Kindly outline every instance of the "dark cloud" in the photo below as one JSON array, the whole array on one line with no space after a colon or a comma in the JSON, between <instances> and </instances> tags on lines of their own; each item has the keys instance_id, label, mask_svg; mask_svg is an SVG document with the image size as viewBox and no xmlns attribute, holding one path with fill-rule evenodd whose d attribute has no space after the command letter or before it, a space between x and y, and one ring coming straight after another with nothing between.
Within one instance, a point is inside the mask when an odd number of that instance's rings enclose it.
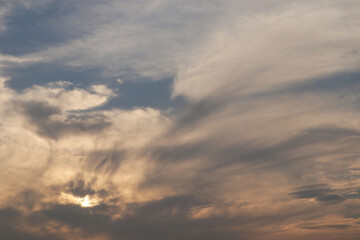
<instances>
[{"instance_id":1,"label":"dark cloud","mask_svg":"<svg viewBox=\"0 0 360 240\"><path fill-rule=\"evenodd\" d=\"M313 128L302 131L294 137L285 140L275 145L268 147L254 147L230 146L230 148L224 148L216 155L215 159L225 159L215 167L226 166L235 164L239 162L245 162L256 165L258 167L265 167L278 166L279 162L283 164L287 162L303 160L311 160L311 158L315 156L328 155L337 152L342 148L347 147L346 144L337 145L337 143L352 137L351 141L354 143L360 142L360 132L354 129L340 128L333 126L326 127L321 127ZM292 153L300 149L305 149L314 146L316 143L320 146L333 145L335 144L335 148L332 150L327 149L323 150L321 147L317 150L309 152L305 151L303 152L302 156L292 157Z\"/></svg>"},{"instance_id":2,"label":"dark cloud","mask_svg":"<svg viewBox=\"0 0 360 240\"><path fill-rule=\"evenodd\" d=\"M126 160L126 151L111 149L109 150L98 151L94 151L87 153L84 157L86 161L85 163L86 165L91 167L91 169L98 172L101 172L112 175L119 167L121 163L125 158Z\"/></svg>"},{"instance_id":3,"label":"dark cloud","mask_svg":"<svg viewBox=\"0 0 360 240\"><path fill-rule=\"evenodd\" d=\"M23 225L23 221L24 222L32 223L32 219L25 216L19 211L13 208L2 208L0 211L0 239L9 240L56 240L61 239L58 237L50 233L45 231L39 232L22 229Z\"/></svg>"},{"instance_id":4,"label":"dark cloud","mask_svg":"<svg viewBox=\"0 0 360 240\"><path fill-rule=\"evenodd\" d=\"M54 204L50 208L42 210L41 214L51 220L56 220L62 223L69 225L74 228L81 227L89 233L97 233L102 232L106 229L106 225L111 222L110 216L100 213L96 211L92 208L83 208L78 205L73 205L69 204L65 205L59 204Z\"/></svg>"},{"instance_id":5,"label":"dark cloud","mask_svg":"<svg viewBox=\"0 0 360 240\"><path fill-rule=\"evenodd\" d=\"M299 225L300 228L312 230L324 229L328 229L343 230L348 228L352 226L351 225L341 224L335 224L333 225L321 225L305 226Z\"/></svg>"},{"instance_id":6,"label":"dark cloud","mask_svg":"<svg viewBox=\"0 0 360 240\"><path fill-rule=\"evenodd\" d=\"M86 178L81 174L77 174L74 178L64 185L58 186L53 186L52 188L55 194L60 194L61 192L65 192L77 197L81 197L82 198L86 196L90 196L90 197L94 196L100 199L112 202L116 202L117 198L109 195L113 194L117 194L114 184L108 179L107 184L102 184L100 185L98 180L96 177Z\"/></svg>"},{"instance_id":7,"label":"dark cloud","mask_svg":"<svg viewBox=\"0 0 360 240\"><path fill-rule=\"evenodd\" d=\"M35 213L47 219L47 221L55 221L70 227L74 229L78 228L90 235L101 234L107 235L109 239L140 240L165 240L172 239L179 240L183 239L196 240L215 240L219 239L234 240L256 239L255 236L262 236L261 228L265 226L272 226L276 221L276 224L297 220L302 218L311 219L318 217L311 209L304 210L298 209L289 209L279 212L268 214L258 214L238 213L236 216L228 213L202 218L191 218L192 211L212 207L214 203L210 201L198 198L192 195L177 195L153 201L132 203L128 203L125 209L121 211L121 217L112 219L108 210L112 211L116 211L116 206L106 205L99 207L83 208L78 205L66 204L52 204L47 206L47 208ZM300 226L302 227L313 227L322 228L341 229L341 226L330 225ZM104 207L108 211L102 211Z\"/></svg>"},{"instance_id":8,"label":"dark cloud","mask_svg":"<svg viewBox=\"0 0 360 240\"><path fill-rule=\"evenodd\" d=\"M342 211L343 216L346 218L352 218L357 220L360 219L360 211L359 209L360 205L358 203L349 203L345 205L343 210Z\"/></svg>"},{"instance_id":9,"label":"dark cloud","mask_svg":"<svg viewBox=\"0 0 360 240\"><path fill-rule=\"evenodd\" d=\"M169 171L178 164L189 161L193 161L199 158L206 160L206 165L196 170L201 172L197 177L207 176L228 167L235 167L242 164L242 168L237 171L238 174L242 172L247 173L251 171L260 171L266 169L285 169L289 172L293 167L295 171L308 171L298 167L297 163L306 164L307 162L311 163L313 158L321 156L328 156L332 154L347 153L347 149L352 149L355 144L360 144L360 132L354 129L341 128L334 126L324 126L304 130L292 137L276 144L268 146L258 145L250 145L245 142L234 143L230 143L223 142L217 138L212 139L209 137L203 140L189 141L185 143L165 144L159 145L153 144L145 152L153 161L157 162L157 168L151 169L142 186L158 182L168 182L178 174L169 174ZM312 148L316 145L319 146L316 150L306 151L307 148ZM161 180L162 175L166 175L167 181ZM335 200L336 196L332 196L333 203L342 199ZM315 191L329 191L326 189L318 189ZM333 146L332 149L322 147L324 146ZM301 149L301 154L293 154ZM330 201L330 198L324 198L323 201ZM175 182L182 181L176 178Z\"/></svg>"},{"instance_id":10,"label":"dark cloud","mask_svg":"<svg viewBox=\"0 0 360 240\"><path fill-rule=\"evenodd\" d=\"M174 128L169 132L175 132L180 130L184 130L196 124L200 121L205 119L214 113L218 113L218 111L221 106L221 101L215 101L212 99L205 99L195 103L194 103L182 113L178 119L177 118Z\"/></svg>"},{"instance_id":11,"label":"dark cloud","mask_svg":"<svg viewBox=\"0 0 360 240\"><path fill-rule=\"evenodd\" d=\"M344 197L347 199L360 199L360 189L356 189L358 190L350 191L344 194Z\"/></svg>"},{"instance_id":12,"label":"dark cloud","mask_svg":"<svg viewBox=\"0 0 360 240\"><path fill-rule=\"evenodd\" d=\"M159 240L176 239L203 240L208 239L212 240L221 239L229 240L233 239L242 240L251 231L242 226L257 220L250 216L245 216L239 217L223 215L205 218L195 219L191 217L192 211L210 207L214 204L207 200L203 200L191 195L177 195L157 200L140 203L140 202L128 203L125 209L121 210L121 217L113 219L112 214L119 211L117 205L103 204L97 206L85 208L78 205L68 204L52 204L54 203L43 204L41 210L33 210L31 214L24 215L22 212L11 208L7 209L0 209L0 219L1 223L7 223L1 227L6 227L6 231L0 232L0 236L10 240L14 239L18 240L23 239L27 240L38 239L59 239L53 236L42 227L51 222L58 234L60 240L63 237L71 239L73 235L66 233L61 233L61 227L68 226L70 230L80 229L87 236L93 236L99 234L105 235L112 239L136 240L155 239ZM32 233L24 231L18 230L17 225L21 222L22 226L27 226L32 229L38 229Z\"/></svg>"},{"instance_id":13,"label":"dark cloud","mask_svg":"<svg viewBox=\"0 0 360 240\"><path fill-rule=\"evenodd\" d=\"M325 184L318 184L316 185L312 185L304 186L294 189L297 190L289 194L295 198L302 199L315 199L320 202L328 204L337 204L342 202L346 200L345 198L337 194L336 195L336 190L330 188Z\"/></svg>"},{"instance_id":14,"label":"dark cloud","mask_svg":"<svg viewBox=\"0 0 360 240\"><path fill-rule=\"evenodd\" d=\"M175 220L179 218L186 218L190 212L191 208L196 207L196 208L209 206L212 203L207 201L197 199L195 196L187 195L179 195L177 196L169 197L156 201L147 202L147 203L136 208L135 209L135 216L141 218L150 220L154 219L158 219L162 218L164 221L171 220Z\"/></svg>"},{"instance_id":15,"label":"dark cloud","mask_svg":"<svg viewBox=\"0 0 360 240\"><path fill-rule=\"evenodd\" d=\"M182 144L178 144L163 146L159 146L154 148L150 150L151 152L150 153L152 157L152 159L155 159L161 162L174 162L185 161L190 160L198 156L203 156L205 148L206 149L210 150L208 151L214 150L214 148L212 148L212 143L209 141L204 141L200 142L193 142Z\"/></svg>"},{"instance_id":16,"label":"dark cloud","mask_svg":"<svg viewBox=\"0 0 360 240\"><path fill-rule=\"evenodd\" d=\"M18 206L24 206L31 210L35 207L36 204L39 204L41 199L42 199L43 195L39 193L32 189L25 189L19 193L13 201L14 204Z\"/></svg>"},{"instance_id":17,"label":"dark cloud","mask_svg":"<svg viewBox=\"0 0 360 240\"><path fill-rule=\"evenodd\" d=\"M335 194L330 194L326 195L322 195L317 197L316 200L329 204L336 204L341 203L341 202L346 200L345 198L339 195Z\"/></svg>"},{"instance_id":18,"label":"dark cloud","mask_svg":"<svg viewBox=\"0 0 360 240\"><path fill-rule=\"evenodd\" d=\"M36 127L37 132L41 135L53 139L57 139L62 136L67 135L79 134L94 133L100 132L109 126L111 124L101 115L96 116L84 113L80 115L74 114L69 114L64 121L51 119L52 116L62 113L58 107L52 106L44 102L32 101L27 101L25 102L18 102L17 104L23 112L31 124Z\"/></svg>"},{"instance_id":19,"label":"dark cloud","mask_svg":"<svg viewBox=\"0 0 360 240\"><path fill-rule=\"evenodd\" d=\"M161 240L172 239L218 239L219 237L223 239L243 239L234 233L229 233L226 229L231 221L221 218L195 220L191 219L189 215L193 208L200 208L209 206L210 202L197 199L193 196L180 195L166 198L156 201L129 204L126 211L121 218L115 220L111 220L110 216L101 213L94 208L82 208L76 205L54 205L49 208L40 212L50 220L55 220L75 228L79 227L88 233L93 234L101 233L106 234L113 239L132 239L136 240L155 239Z\"/></svg>"},{"instance_id":20,"label":"dark cloud","mask_svg":"<svg viewBox=\"0 0 360 240\"><path fill-rule=\"evenodd\" d=\"M61 227L67 227L71 233L56 234L67 239L73 239L72 230L81 230L85 237L100 234L107 236L112 240L122 239L127 240L166 240L171 239L180 240L184 239L195 240L215 240L219 239L234 240L256 239L255 236L263 236L266 232L261 232L262 227L302 219L313 219L319 216L311 209L286 209L272 213L252 214L239 212L238 214L224 213L202 218L193 218L191 214L195 211L212 207L218 204L205 198L201 199L194 195L177 195L157 200L142 202L127 203L125 208L121 208L115 203L107 202L97 206L84 208L79 205L49 203L41 205L42 209L33 209L31 214L25 215L20 211L12 208L0 209L0 224L0 228L5 227L5 231L0 231L0 237L11 240L58 239L41 227L50 222L55 226L59 226L54 229L61 233ZM345 229L349 227L345 224L331 225L332 224L314 225L305 224L297 227L307 229ZM38 231L30 233L17 229L20 222ZM325 188L325 185L304 186L300 189L312 189ZM86 189L87 184L79 180L71 186L81 186ZM112 215L120 213L119 217L114 219Z\"/></svg>"},{"instance_id":21,"label":"dark cloud","mask_svg":"<svg viewBox=\"0 0 360 240\"><path fill-rule=\"evenodd\" d=\"M48 120L51 116L58 114L62 113L61 112L60 108L52 106L44 102L37 102L32 101L28 102L25 102L21 103L21 107L23 108L24 112L29 118L33 123L35 123Z\"/></svg>"},{"instance_id":22,"label":"dark cloud","mask_svg":"<svg viewBox=\"0 0 360 240\"><path fill-rule=\"evenodd\" d=\"M285 175L290 179L298 179L306 175L317 175L314 162L315 158L332 156L332 154L338 154L337 156L347 156L360 140L360 135L357 130L332 126L324 126L305 130L290 138L271 146L251 145L244 143L233 143L227 144L218 139L204 139L206 140L174 144L163 144L157 147L155 142L147 151L148 156L154 163L153 167L147 170L145 177L138 187L142 190L150 190L164 187L168 187L179 192L185 191L200 196L206 196L210 199L217 199L224 190L222 186L232 184L233 188L246 188L247 183L233 181L237 175L245 174L249 177L249 181L258 181L263 174L271 173ZM326 184L321 184L295 188L289 196L299 199L314 199L322 205L331 205L340 204L351 198L357 198L355 190L343 189L334 189ZM326 168L328 172L333 171L338 173L341 169L348 172L348 164L356 162L357 154L347 160L339 160L336 166L329 162L319 166ZM191 168L181 169L183 164L190 164ZM344 180L341 175L336 180ZM314 177L313 182L319 181ZM320 206L316 211L321 212Z\"/></svg>"},{"instance_id":23,"label":"dark cloud","mask_svg":"<svg viewBox=\"0 0 360 240\"><path fill-rule=\"evenodd\" d=\"M92 188L94 181L93 181L86 183L84 179L80 176L79 175L76 179L72 180L68 183L66 187L68 192L74 195L74 196L85 197L86 195L90 195L91 196L95 194L96 192L97 191Z\"/></svg>"}]
</instances>

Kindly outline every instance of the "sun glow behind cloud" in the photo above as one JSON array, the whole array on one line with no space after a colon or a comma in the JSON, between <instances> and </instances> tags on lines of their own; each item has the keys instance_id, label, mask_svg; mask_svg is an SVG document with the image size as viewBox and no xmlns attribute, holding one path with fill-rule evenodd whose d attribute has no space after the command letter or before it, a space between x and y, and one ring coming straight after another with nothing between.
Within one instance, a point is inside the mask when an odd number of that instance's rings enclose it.
<instances>
[{"instance_id":1,"label":"sun glow behind cloud","mask_svg":"<svg viewBox=\"0 0 360 240\"><path fill-rule=\"evenodd\" d=\"M74 195L66 193L61 193L60 200L59 198L60 203L69 204L69 203L72 204L80 205L80 206L85 208L88 207L93 207L98 205L99 204L99 200L97 198L87 195L83 197L74 196Z\"/></svg>"}]
</instances>

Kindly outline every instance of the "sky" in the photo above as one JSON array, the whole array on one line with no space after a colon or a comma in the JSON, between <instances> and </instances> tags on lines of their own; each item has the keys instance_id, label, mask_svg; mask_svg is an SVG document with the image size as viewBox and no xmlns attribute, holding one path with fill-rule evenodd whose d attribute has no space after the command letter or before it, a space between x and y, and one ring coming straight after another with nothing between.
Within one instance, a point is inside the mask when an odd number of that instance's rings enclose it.
<instances>
[{"instance_id":1,"label":"sky","mask_svg":"<svg viewBox=\"0 0 360 240\"><path fill-rule=\"evenodd\" d=\"M360 234L360 2L356 0L151 0L0 0L0 239L11 240L299 240L307 239L328 240L357 240Z\"/></svg>"}]
</instances>

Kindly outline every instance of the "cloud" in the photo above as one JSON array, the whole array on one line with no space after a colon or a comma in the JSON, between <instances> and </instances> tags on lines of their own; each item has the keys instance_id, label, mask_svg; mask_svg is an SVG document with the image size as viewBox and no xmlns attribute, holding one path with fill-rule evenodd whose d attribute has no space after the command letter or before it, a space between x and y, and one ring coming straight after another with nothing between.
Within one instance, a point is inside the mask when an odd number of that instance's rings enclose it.
<instances>
[{"instance_id":1,"label":"cloud","mask_svg":"<svg viewBox=\"0 0 360 240\"><path fill-rule=\"evenodd\" d=\"M213 39L206 44L196 52L196 57L192 58L194 62L185 63L178 72L175 84L174 96L184 95L192 99L198 100L211 94L224 93L238 95L250 94L281 88L298 81L310 81L315 78L329 75L342 71L351 71L356 70L359 57L353 50L359 48L356 38L360 37L351 33L358 32L357 25L352 24L357 18L355 13L359 6L353 1L348 1L346 5L339 1L325 2L321 1L313 4L305 2L286 4L280 9L251 17L241 16L237 19L233 19L232 23L213 34ZM348 31L348 28L342 32L342 25L355 29ZM348 11L350 6L352 6L352 11Z\"/></svg>"},{"instance_id":2,"label":"cloud","mask_svg":"<svg viewBox=\"0 0 360 240\"><path fill-rule=\"evenodd\" d=\"M53 83L47 87L40 86L36 86L26 89L24 93L20 94L13 93L12 99L9 100L13 107L17 109L17 113L20 113L29 124L35 127L38 133L53 139L58 139L61 135L70 133L74 134L84 132L100 131L110 125L102 114L71 113L71 111L87 110L101 105L107 102L109 98L113 95L112 91L101 85L102 92L99 91L92 93L85 90L76 88L71 90L66 89L67 84L60 83ZM7 90L5 86L4 90Z\"/></svg>"},{"instance_id":3,"label":"cloud","mask_svg":"<svg viewBox=\"0 0 360 240\"><path fill-rule=\"evenodd\" d=\"M34 86L18 93L7 87L5 78L0 89L1 93L0 115L2 119L0 139L1 145L1 159L6 159L0 164L4 170L2 180L8 182L0 190L7 193L3 200L25 188L44 189L50 184L61 185L68 181L83 169L86 177L91 177L92 173L97 174L110 175L118 170L125 178L117 183L130 189L139 180L141 172L132 173L131 169L143 169L142 159L135 159L139 148L165 128L168 120L158 110L150 109L143 109L121 110L117 109L105 110L96 110L95 108L105 103L113 96L113 92L104 86L98 85L100 91L93 92L74 87L66 82L58 82L43 86ZM24 181L22 186L13 187L20 178ZM57 170L61 168L68 173L64 175ZM27 182L35 177L40 182ZM18 169L14 174L13 169ZM50 198L55 197L50 194ZM24 154L28 157L23 158Z\"/></svg>"},{"instance_id":4,"label":"cloud","mask_svg":"<svg viewBox=\"0 0 360 240\"><path fill-rule=\"evenodd\" d=\"M180 59L184 59L183 52L188 48L200 42L201 38L195 40L194 35L202 36L211 26L212 18L220 15L224 9L219 4L212 2L214 6L205 11L201 8L206 2L193 3L189 1L181 3L166 1L158 1L150 3L139 1L129 2L105 1L101 5L95 1L75 3L72 13L66 18L59 18L57 23L66 28L70 35L77 36L65 43L54 46L28 55L33 57L37 57L45 61L53 61L77 67L82 66L90 67L101 66L105 75L125 76L128 81L140 78L148 78L156 80L171 77L175 74L177 63ZM184 23L184 17L188 18Z\"/></svg>"},{"instance_id":5,"label":"cloud","mask_svg":"<svg viewBox=\"0 0 360 240\"><path fill-rule=\"evenodd\" d=\"M91 186L91 183L85 183L84 179L83 179L79 176L77 179L73 180L68 183L68 191L74 195L75 196L84 197L87 195L93 196L96 192Z\"/></svg>"},{"instance_id":6,"label":"cloud","mask_svg":"<svg viewBox=\"0 0 360 240\"><path fill-rule=\"evenodd\" d=\"M75 114L64 119L58 120L51 120L51 117L55 116L60 113L59 109L50 107L43 103L35 102L26 102L21 106L24 110L25 114L28 118L30 123L35 126L39 134L46 136L53 139L58 139L61 135L72 134L97 132L101 132L104 128L108 127L110 123L106 122L102 116L95 116L87 115L78 116Z\"/></svg>"},{"instance_id":7,"label":"cloud","mask_svg":"<svg viewBox=\"0 0 360 240\"><path fill-rule=\"evenodd\" d=\"M53 16L57 23L49 22L67 40L48 45L25 55L0 55L1 67L5 69L16 65L18 69L35 61L57 67L64 65L75 71L98 70L103 72L94 82L72 82L68 79L47 83L38 82L20 91L10 88L11 76L0 78L0 181L7 183L0 185L0 221L4 222L5 228L0 238L37 239L130 239L134 240L149 239L332 239L353 239L358 236L359 178L359 80L359 26L359 4L355 1L273 1L268 2L228 1L152 1L78 1L80 2L57 1L54 5L47 1L26 1L6 2L11 8L7 14L16 14L16 7L30 11L49 10L69 4L72 9ZM109 101L120 101L119 90L129 94L152 91L150 87L126 89L128 81L150 81L174 78L172 97L184 99L181 106L172 105L168 110L149 107L122 109Z\"/></svg>"},{"instance_id":8,"label":"cloud","mask_svg":"<svg viewBox=\"0 0 360 240\"><path fill-rule=\"evenodd\" d=\"M309 226L305 227L305 226L302 228L309 229L339 229L339 230L348 228L351 226L347 225L320 225L318 226Z\"/></svg>"},{"instance_id":9,"label":"cloud","mask_svg":"<svg viewBox=\"0 0 360 240\"><path fill-rule=\"evenodd\" d=\"M8 10L9 9L5 7L1 9L0 14L0 32L4 32L2 31L6 30L6 22L5 18Z\"/></svg>"},{"instance_id":10,"label":"cloud","mask_svg":"<svg viewBox=\"0 0 360 240\"><path fill-rule=\"evenodd\" d=\"M5 209L0 209L0 220L1 226L0 237L4 239L19 239L30 240L57 239L61 239L57 237L57 236L50 233L44 232L43 233L27 231L22 229L19 225L21 225L21 223L22 213L14 209L10 208L3 208Z\"/></svg>"},{"instance_id":11,"label":"cloud","mask_svg":"<svg viewBox=\"0 0 360 240\"><path fill-rule=\"evenodd\" d=\"M303 199L301 198L310 199L315 199L318 201L323 202L329 204L335 204L340 203L346 199L337 194L334 194L335 190L329 188L325 185L321 184L317 185L307 186L301 187L296 189L297 191L290 193L293 197Z\"/></svg>"}]
</instances>

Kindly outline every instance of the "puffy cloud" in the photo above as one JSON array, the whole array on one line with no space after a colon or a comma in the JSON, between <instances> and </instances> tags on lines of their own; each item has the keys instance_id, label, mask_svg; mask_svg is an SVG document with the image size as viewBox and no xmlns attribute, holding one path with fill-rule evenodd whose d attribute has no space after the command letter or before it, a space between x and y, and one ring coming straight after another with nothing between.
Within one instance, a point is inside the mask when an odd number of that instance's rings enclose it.
<instances>
[{"instance_id":1,"label":"puffy cloud","mask_svg":"<svg viewBox=\"0 0 360 240\"><path fill-rule=\"evenodd\" d=\"M62 82L54 83L44 86L34 86L21 92L15 92L6 86L6 79L2 79L1 91L1 109L0 114L2 119L0 139L1 143L1 163L3 171L2 180L8 183L2 187L3 199L6 199L23 188L32 188L36 189L70 180L74 176L81 172L78 168L83 168L86 175L101 174L107 176L118 170L123 175L123 179L117 182L129 187L141 179L141 173L144 163L136 157L143 145L160 133L167 126L168 119L155 109L112 110L95 110L94 107L98 107L105 103L113 96L113 91L102 85L98 85L90 91L72 87L70 83ZM14 188L18 181L24 181L22 185ZM121 152L126 153L126 159L122 156ZM37 181L29 182L32 178L38 179Z\"/></svg>"}]
</instances>

